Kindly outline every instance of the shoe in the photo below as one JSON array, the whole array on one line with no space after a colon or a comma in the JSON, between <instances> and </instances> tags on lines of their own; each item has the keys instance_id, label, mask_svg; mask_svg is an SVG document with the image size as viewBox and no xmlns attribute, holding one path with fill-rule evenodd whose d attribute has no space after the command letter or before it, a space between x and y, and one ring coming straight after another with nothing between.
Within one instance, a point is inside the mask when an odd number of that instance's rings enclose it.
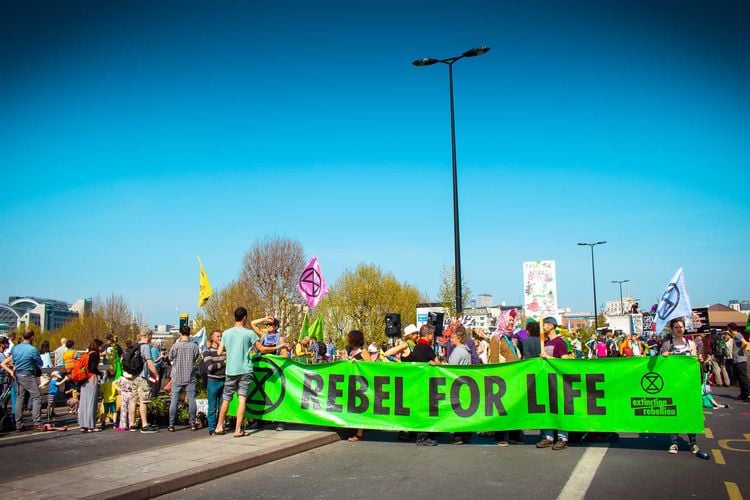
<instances>
[{"instance_id":1,"label":"shoe","mask_svg":"<svg viewBox=\"0 0 750 500\"><path fill-rule=\"evenodd\" d=\"M673 454L677 454L678 452L678 445L676 444L671 444L669 448L668 449L668 453Z\"/></svg>"},{"instance_id":2,"label":"shoe","mask_svg":"<svg viewBox=\"0 0 750 500\"><path fill-rule=\"evenodd\" d=\"M254 430L259 428L260 426L259 422L256 420L255 420L246 428L249 430Z\"/></svg>"},{"instance_id":3,"label":"shoe","mask_svg":"<svg viewBox=\"0 0 750 500\"><path fill-rule=\"evenodd\" d=\"M36 432L43 432L47 430L43 425L34 425L33 427L33 431Z\"/></svg>"},{"instance_id":4,"label":"shoe","mask_svg":"<svg viewBox=\"0 0 750 500\"><path fill-rule=\"evenodd\" d=\"M286 427L284 423L279 422L276 427L276 431L282 431L286 430Z\"/></svg>"},{"instance_id":5,"label":"shoe","mask_svg":"<svg viewBox=\"0 0 750 500\"><path fill-rule=\"evenodd\" d=\"M118 432L126 432L129 430L126 428L121 427L117 427L114 429Z\"/></svg>"},{"instance_id":6,"label":"shoe","mask_svg":"<svg viewBox=\"0 0 750 500\"><path fill-rule=\"evenodd\" d=\"M507 447L509 446L509 442L504 440L499 440L501 441L497 441L496 444L497 445L501 447Z\"/></svg>"},{"instance_id":7,"label":"shoe","mask_svg":"<svg viewBox=\"0 0 750 500\"><path fill-rule=\"evenodd\" d=\"M194 424L193 423L190 427L191 432L192 431L196 431L198 430L198 426Z\"/></svg>"},{"instance_id":8,"label":"shoe","mask_svg":"<svg viewBox=\"0 0 750 500\"><path fill-rule=\"evenodd\" d=\"M159 429L153 425L150 424L146 426L141 428L140 431L142 433L155 433L159 432Z\"/></svg>"},{"instance_id":9,"label":"shoe","mask_svg":"<svg viewBox=\"0 0 750 500\"><path fill-rule=\"evenodd\" d=\"M422 439L417 439L416 444L418 446L437 446L438 444L437 440L432 439L428 438L424 438Z\"/></svg>"},{"instance_id":10,"label":"shoe","mask_svg":"<svg viewBox=\"0 0 750 500\"><path fill-rule=\"evenodd\" d=\"M402 442L410 442L411 440L408 433L403 431L398 431L397 436L397 441Z\"/></svg>"},{"instance_id":11,"label":"shoe","mask_svg":"<svg viewBox=\"0 0 750 500\"><path fill-rule=\"evenodd\" d=\"M169 425L167 429L168 431L169 432L175 432L175 427L171 425L170 426Z\"/></svg>"},{"instance_id":12,"label":"shoe","mask_svg":"<svg viewBox=\"0 0 750 500\"><path fill-rule=\"evenodd\" d=\"M698 443L692 443L690 446L690 452L693 454L695 454L700 450L697 444Z\"/></svg>"},{"instance_id":13,"label":"shoe","mask_svg":"<svg viewBox=\"0 0 750 500\"><path fill-rule=\"evenodd\" d=\"M458 436L457 436L453 438L452 443L452 444L457 445L461 445L465 444L465 443L462 437Z\"/></svg>"},{"instance_id":14,"label":"shoe","mask_svg":"<svg viewBox=\"0 0 750 500\"><path fill-rule=\"evenodd\" d=\"M555 450L561 450L567 448L568 444L568 440L559 439L553 444L552 449Z\"/></svg>"},{"instance_id":15,"label":"shoe","mask_svg":"<svg viewBox=\"0 0 750 500\"><path fill-rule=\"evenodd\" d=\"M545 448L553 446L553 441L545 437L543 439L536 443L536 447L539 448Z\"/></svg>"},{"instance_id":16,"label":"shoe","mask_svg":"<svg viewBox=\"0 0 750 500\"><path fill-rule=\"evenodd\" d=\"M130 432L138 432L138 430L139 430L137 426L131 426L129 429Z\"/></svg>"}]
</instances>

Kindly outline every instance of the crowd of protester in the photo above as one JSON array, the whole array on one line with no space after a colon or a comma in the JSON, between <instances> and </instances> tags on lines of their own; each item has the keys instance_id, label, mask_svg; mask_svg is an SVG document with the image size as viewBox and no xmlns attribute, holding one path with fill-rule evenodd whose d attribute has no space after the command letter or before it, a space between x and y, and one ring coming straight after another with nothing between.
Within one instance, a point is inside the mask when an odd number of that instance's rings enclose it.
<instances>
[{"instance_id":1,"label":"crowd of protester","mask_svg":"<svg viewBox=\"0 0 750 500\"><path fill-rule=\"evenodd\" d=\"M189 428L195 432L203 426L197 413L196 394L200 379L207 392L206 424L210 435L226 435L229 404L237 393L239 401L233 434L237 438L247 434L243 428L246 397L252 378L253 365L249 352L281 355L306 364L346 360L354 362L403 362L458 365L492 364L521 361L538 357L572 359L682 355L698 357L702 365L704 406L720 408L709 392L711 386L729 386L736 382L741 389L737 400L748 401L750 394L747 372L747 342L737 326L731 323L725 331L708 335L687 336L683 319L672 320L668 336L618 334L605 327L584 344L578 335L561 335L561 329L554 317L543 318L541 324L530 319L521 327L514 311L504 312L498 320L496 332L488 335L482 328L467 328L458 320L448 324L437 339L434 325L407 325L401 334L382 344L368 343L362 330L348 332L346 348L338 350L330 337L324 341L304 336L293 341L282 336L278 319L271 317L258 318L247 323L247 311L240 306L234 313L234 326L224 331L211 331L204 352L190 339L190 327L182 326L179 337L168 351L152 345L152 332L144 329L137 343L128 341L121 347L114 335L92 341L85 351L77 350L72 339L61 339L60 346L51 351L47 340L35 348L33 330L25 331L17 342L14 336L0 337L0 363L4 393L10 393L10 407L16 432L48 430L55 416L55 400L65 399L68 414L76 415L80 433L99 432L109 427L122 432L154 433L160 430L149 418L148 404L163 391L170 393L167 431L175 432L180 395L186 395ZM562 450L568 446L569 433L562 429L542 429L536 447ZM397 439L423 446L436 446L437 434L398 432ZM521 429L493 432L492 436L497 445L506 446L524 441ZM453 436L452 443L459 445L470 442L473 433L461 432ZM42 418L42 389L47 388L46 426ZM365 439L365 429L353 429L349 441ZM692 453L699 451L695 435L688 435L688 444ZM668 452L678 453L678 436L672 435ZM32 425L25 425L24 408L31 407ZM277 430L285 430L284 422L273 422ZM47 376L39 377L45 368L54 370Z\"/></svg>"}]
</instances>

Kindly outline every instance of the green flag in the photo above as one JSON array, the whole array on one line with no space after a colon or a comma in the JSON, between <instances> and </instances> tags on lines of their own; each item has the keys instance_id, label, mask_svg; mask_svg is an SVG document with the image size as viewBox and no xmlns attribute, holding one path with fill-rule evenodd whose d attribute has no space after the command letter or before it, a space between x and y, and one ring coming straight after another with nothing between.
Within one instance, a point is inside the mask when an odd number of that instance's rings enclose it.
<instances>
[{"instance_id":1,"label":"green flag","mask_svg":"<svg viewBox=\"0 0 750 500\"><path fill-rule=\"evenodd\" d=\"M310 337L319 341L324 341L324 335L323 331L324 329L324 325L322 316L318 316L311 325L309 329L310 333Z\"/></svg>"},{"instance_id":2,"label":"green flag","mask_svg":"<svg viewBox=\"0 0 750 500\"><path fill-rule=\"evenodd\" d=\"M111 362L114 373L114 380L118 380L122 375L122 367L119 349L114 346L109 349L111 349L111 354L112 360Z\"/></svg>"},{"instance_id":3,"label":"green flag","mask_svg":"<svg viewBox=\"0 0 750 500\"><path fill-rule=\"evenodd\" d=\"M749 314L745 330L747 331L745 332L750 332L750 316Z\"/></svg>"},{"instance_id":4,"label":"green flag","mask_svg":"<svg viewBox=\"0 0 750 500\"><path fill-rule=\"evenodd\" d=\"M309 336L309 324L308 315L306 312L305 314L302 325L299 335L299 339L301 340L306 337Z\"/></svg>"}]
</instances>

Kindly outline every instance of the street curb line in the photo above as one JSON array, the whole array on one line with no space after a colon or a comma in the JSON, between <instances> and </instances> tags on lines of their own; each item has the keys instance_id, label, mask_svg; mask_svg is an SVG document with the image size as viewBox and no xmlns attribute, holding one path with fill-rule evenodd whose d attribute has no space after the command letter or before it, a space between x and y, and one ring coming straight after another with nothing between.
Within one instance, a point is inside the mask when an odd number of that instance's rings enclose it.
<instances>
[{"instance_id":1,"label":"street curb line","mask_svg":"<svg viewBox=\"0 0 750 500\"><path fill-rule=\"evenodd\" d=\"M84 498L91 500L117 500L148 499L202 483L300 453L335 442L340 441L340 436L335 432L327 432L320 435L312 436L295 442L291 445L272 450L244 454L228 459L164 476L158 479L153 479L90 496Z\"/></svg>"}]
</instances>

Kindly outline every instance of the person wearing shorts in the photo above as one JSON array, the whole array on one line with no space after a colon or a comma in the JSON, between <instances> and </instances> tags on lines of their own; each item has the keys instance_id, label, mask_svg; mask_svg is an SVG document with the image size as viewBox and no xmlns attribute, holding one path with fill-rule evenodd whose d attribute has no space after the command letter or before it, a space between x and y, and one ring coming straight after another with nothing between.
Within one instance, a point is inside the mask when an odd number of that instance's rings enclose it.
<instances>
[{"instance_id":1,"label":"person wearing shorts","mask_svg":"<svg viewBox=\"0 0 750 500\"><path fill-rule=\"evenodd\" d=\"M218 355L226 354L226 376L222 398L222 403L216 428L214 434L221 435L225 434L224 423L230 402L236 392L238 396L238 404L234 436L241 437L247 435L242 429L247 395L252 375L253 368L250 356L250 350L254 347L259 353L272 353L281 348L288 348L287 344L269 347L263 346L255 332L246 328L247 310L243 307L239 307L234 311L235 326L223 332L221 342L217 351Z\"/></svg>"}]
</instances>

